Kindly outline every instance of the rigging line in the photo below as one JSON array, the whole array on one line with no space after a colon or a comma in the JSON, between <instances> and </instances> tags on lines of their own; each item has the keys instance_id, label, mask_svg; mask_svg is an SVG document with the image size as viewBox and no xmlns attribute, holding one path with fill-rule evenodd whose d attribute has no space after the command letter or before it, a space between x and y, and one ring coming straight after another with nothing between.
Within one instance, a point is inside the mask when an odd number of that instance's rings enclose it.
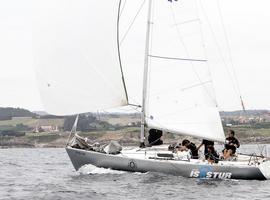
<instances>
[{"instance_id":1,"label":"rigging line","mask_svg":"<svg viewBox=\"0 0 270 200\"><path fill-rule=\"evenodd\" d=\"M238 91L239 97L240 95L240 100L243 112L246 113L246 111L245 106L243 101L242 96L238 79L236 74L235 67L232 57L232 51L231 51L229 38L226 30L223 16L219 0L217 0L217 4L219 15L221 22L222 27L226 42L227 49L229 54L229 59L231 64L233 75L233 77L235 80L236 87ZM250 131L253 136L256 136L255 132L250 122L248 124ZM258 143L257 146L259 150L261 155L263 154L263 146L262 149Z\"/></svg>"},{"instance_id":2,"label":"rigging line","mask_svg":"<svg viewBox=\"0 0 270 200\"><path fill-rule=\"evenodd\" d=\"M256 134L253 127L252 126L252 125L249 119L248 121L247 125L248 123L248 128L250 131L251 135L255 136L254 137L254 139L256 139ZM259 150L261 155L263 155L263 148L265 148L261 145L257 143L256 142L256 140L255 142L256 144L258 149ZM246 114L247 114L247 110L243 109L242 112ZM244 104L243 107L244 109ZM241 99L241 96L240 97Z\"/></svg>"},{"instance_id":3,"label":"rigging line","mask_svg":"<svg viewBox=\"0 0 270 200\"><path fill-rule=\"evenodd\" d=\"M117 19L117 42L118 56L120 69L121 73L122 81L124 88L126 100L127 102L126 101L127 105L129 102L127 90L125 81L124 76L122 65L121 58L120 47L119 40L119 36L120 32L119 34L120 30L119 32L120 16L121 4L122 0L119 0L118 12Z\"/></svg>"},{"instance_id":4,"label":"rigging line","mask_svg":"<svg viewBox=\"0 0 270 200\"><path fill-rule=\"evenodd\" d=\"M256 153L251 154L243 153L237 153L240 155L253 156L254 157L265 158L270 159L270 157L260 155L254 154Z\"/></svg>"},{"instance_id":5,"label":"rigging line","mask_svg":"<svg viewBox=\"0 0 270 200\"><path fill-rule=\"evenodd\" d=\"M129 32L136 20L138 16L144 5L146 1L147 0L144 0L140 6L136 14L128 28L121 40L120 43L121 46L122 44Z\"/></svg>"},{"instance_id":6,"label":"rigging line","mask_svg":"<svg viewBox=\"0 0 270 200\"><path fill-rule=\"evenodd\" d=\"M176 29L178 37L184 48L186 52L188 58L190 58L190 57L188 49L183 40L179 29L177 25L176 28ZM194 65L193 62L190 62L190 63L195 74L197 79L198 79L199 82L203 82L202 81L197 71L196 70ZM206 92L206 93L212 101L216 104L216 101L214 97L212 97L212 96L208 89L205 86L203 87ZM172 16L174 23L175 24L176 24L176 20L175 13L173 9L172 5L170 6L171 10Z\"/></svg>"},{"instance_id":7,"label":"rigging line","mask_svg":"<svg viewBox=\"0 0 270 200\"><path fill-rule=\"evenodd\" d=\"M255 132L249 120L248 125L248 126L252 135L255 136L256 136ZM263 155L263 146L261 147L257 142L257 147L260 152L261 155ZM245 110L244 112L246 112ZM254 138L255 140L255 137Z\"/></svg>"},{"instance_id":8,"label":"rigging line","mask_svg":"<svg viewBox=\"0 0 270 200\"><path fill-rule=\"evenodd\" d=\"M222 11L220 6L220 2L221 1L217 0L217 5L219 14L221 21L222 27L224 34L226 42L226 44L229 54L229 59L231 64L234 77L235 78L236 86L240 95L241 98L241 92L238 79L237 80L237 76L235 70L234 63L232 58L232 54L230 46L229 38L226 30L223 16Z\"/></svg>"},{"instance_id":9,"label":"rigging line","mask_svg":"<svg viewBox=\"0 0 270 200\"><path fill-rule=\"evenodd\" d=\"M132 106L140 108L141 106L142 105L134 104L129 104L127 105Z\"/></svg>"},{"instance_id":10,"label":"rigging line","mask_svg":"<svg viewBox=\"0 0 270 200\"><path fill-rule=\"evenodd\" d=\"M138 102L134 96L130 95L129 94L129 103L127 104L128 105L132 105L141 106L141 103ZM130 103L130 102L134 102L132 103Z\"/></svg>"},{"instance_id":11,"label":"rigging line","mask_svg":"<svg viewBox=\"0 0 270 200\"><path fill-rule=\"evenodd\" d=\"M112 109L122 111L130 111L134 110L135 111L139 111L137 110L141 107L140 106L134 105L128 105L124 107L117 107L106 109L108 110L102 109L100 110L101 112L109 114L113 113L113 111L109 111Z\"/></svg>"},{"instance_id":12,"label":"rigging line","mask_svg":"<svg viewBox=\"0 0 270 200\"><path fill-rule=\"evenodd\" d=\"M206 48L205 39L204 33L202 27L202 22L200 18L199 11L198 0L194 0L195 2L196 11L196 15L199 20L199 26L201 38L201 40L203 48L204 57L207 59L208 59L208 56ZM208 69L208 73L212 82L213 86L212 84L212 89L214 94L216 107L219 107L218 104L216 97L216 92L213 81L213 77L211 69L210 64L211 63L207 62L206 63Z\"/></svg>"},{"instance_id":13,"label":"rigging line","mask_svg":"<svg viewBox=\"0 0 270 200\"><path fill-rule=\"evenodd\" d=\"M234 80L235 80L235 84L239 94L240 98L241 104L243 111L245 110L244 102L243 101L242 96L238 79L236 74L235 67L232 57L232 51L231 51L229 39L226 29L222 12L219 0L217 0L217 4L218 10L219 15L222 27L226 42L227 49L229 54L229 60L231 64L232 71Z\"/></svg>"},{"instance_id":14,"label":"rigging line","mask_svg":"<svg viewBox=\"0 0 270 200\"><path fill-rule=\"evenodd\" d=\"M127 2L127 0L125 0L123 4L122 3L122 8L120 12L120 17L121 17Z\"/></svg>"},{"instance_id":15,"label":"rigging line","mask_svg":"<svg viewBox=\"0 0 270 200\"><path fill-rule=\"evenodd\" d=\"M234 89L235 94L238 96L239 94L237 89L234 83L234 81L233 77L230 72L229 69L229 68L222 53L221 49L219 45L215 34L213 30L212 26L208 17L204 8L203 4L201 0L199 0L200 2L200 6L203 12L203 14L206 20L210 30L215 43L218 51L220 55L222 61L226 69L229 76L233 83L232 85Z\"/></svg>"},{"instance_id":16,"label":"rigging line","mask_svg":"<svg viewBox=\"0 0 270 200\"><path fill-rule=\"evenodd\" d=\"M161 59L176 60L188 61L201 62L207 62L207 60L203 59L192 59L186 58L172 57L163 56L153 55L148 55L149 57Z\"/></svg>"},{"instance_id":17,"label":"rigging line","mask_svg":"<svg viewBox=\"0 0 270 200\"><path fill-rule=\"evenodd\" d=\"M133 106L130 108L134 111L136 111L136 114L142 112L140 110L142 109L139 107L135 107Z\"/></svg>"}]
</instances>

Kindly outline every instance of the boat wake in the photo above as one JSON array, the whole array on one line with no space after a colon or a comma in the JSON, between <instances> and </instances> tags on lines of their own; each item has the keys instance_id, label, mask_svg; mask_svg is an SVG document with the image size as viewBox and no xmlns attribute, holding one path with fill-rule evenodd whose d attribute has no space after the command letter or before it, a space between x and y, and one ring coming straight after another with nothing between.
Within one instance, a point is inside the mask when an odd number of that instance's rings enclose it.
<instances>
[{"instance_id":1,"label":"boat wake","mask_svg":"<svg viewBox=\"0 0 270 200\"><path fill-rule=\"evenodd\" d=\"M95 174L123 174L128 172L123 171L110 169L97 167L93 165L89 164L87 165L85 165L81 167L78 171L79 173L84 175Z\"/></svg>"}]
</instances>

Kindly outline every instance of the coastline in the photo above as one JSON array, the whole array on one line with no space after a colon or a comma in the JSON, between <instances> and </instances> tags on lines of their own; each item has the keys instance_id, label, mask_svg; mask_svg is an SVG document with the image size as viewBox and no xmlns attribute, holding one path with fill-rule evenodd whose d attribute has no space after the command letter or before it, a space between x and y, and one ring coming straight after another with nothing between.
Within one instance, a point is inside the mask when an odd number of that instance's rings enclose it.
<instances>
[{"instance_id":1,"label":"coastline","mask_svg":"<svg viewBox=\"0 0 270 200\"><path fill-rule=\"evenodd\" d=\"M66 145L68 134L61 134L56 137L54 136L56 135L47 137L48 141L44 141L43 136L37 136L33 138L29 139L29 137L17 137L19 138L1 137L0 140L0 149L17 148L64 148ZM127 134L116 134L106 133L101 135L98 137L91 137L91 134L87 135L88 134L81 134L86 137L93 143L97 142L103 144L108 143L113 140L119 141L119 143L124 146L136 146L139 144L137 136L132 138L132 134L127 137ZM248 144L270 144L270 136L259 136L257 137L238 137L242 145ZM182 140L187 138L194 142L197 145L199 145L201 141L200 139L196 139L184 136L179 136L175 138L164 137L164 144L180 143ZM215 144L221 144L220 142Z\"/></svg>"}]
</instances>

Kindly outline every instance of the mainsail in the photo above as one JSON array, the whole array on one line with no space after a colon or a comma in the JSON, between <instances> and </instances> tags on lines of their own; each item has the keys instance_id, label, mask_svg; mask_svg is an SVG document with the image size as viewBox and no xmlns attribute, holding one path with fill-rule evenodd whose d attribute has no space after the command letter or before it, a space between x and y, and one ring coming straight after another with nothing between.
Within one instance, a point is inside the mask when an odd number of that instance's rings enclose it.
<instances>
[{"instance_id":1,"label":"mainsail","mask_svg":"<svg viewBox=\"0 0 270 200\"><path fill-rule=\"evenodd\" d=\"M40 91L45 108L49 113L61 115L74 114L92 111L126 105L127 103L119 65L117 46L117 21L119 1L112 0L98 1L92 1L82 0L78 1L70 0L65 1L59 0L49 0L45 1L39 0L33 3L34 8L33 35L33 43L34 65L36 66Z\"/></svg>"},{"instance_id":2,"label":"mainsail","mask_svg":"<svg viewBox=\"0 0 270 200\"><path fill-rule=\"evenodd\" d=\"M182 1L178 3L169 3L165 1L155 1L153 14L155 13L152 20L151 46L149 68L148 88L146 112L146 121L148 126L160 129L174 133L184 134L217 141L224 141L224 135L218 110L211 78L204 48L202 31L200 25L200 20L198 16L195 1Z\"/></svg>"}]
</instances>

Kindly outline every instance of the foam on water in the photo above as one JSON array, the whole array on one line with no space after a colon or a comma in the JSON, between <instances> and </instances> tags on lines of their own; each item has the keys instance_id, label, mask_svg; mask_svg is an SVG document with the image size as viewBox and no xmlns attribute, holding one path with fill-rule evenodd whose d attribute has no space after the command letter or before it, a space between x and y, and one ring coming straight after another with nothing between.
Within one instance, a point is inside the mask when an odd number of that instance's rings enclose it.
<instances>
[{"instance_id":1,"label":"foam on water","mask_svg":"<svg viewBox=\"0 0 270 200\"><path fill-rule=\"evenodd\" d=\"M86 165L85 165L81 167L78 171L79 173L84 174L123 174L127 172L123 171L117 170L102 168L100 168L90 164Z\"/></svg>"},{"instance_id":2,"label":"foam on water","mask_svg":"<svg viewBox=\"0 0 270 200\"><path fill-rule=\"evenodd\" d=\"M142 175L149 174L149 172L135 172L132 174L137 175Z\"/></svg>"}]
</instances>

